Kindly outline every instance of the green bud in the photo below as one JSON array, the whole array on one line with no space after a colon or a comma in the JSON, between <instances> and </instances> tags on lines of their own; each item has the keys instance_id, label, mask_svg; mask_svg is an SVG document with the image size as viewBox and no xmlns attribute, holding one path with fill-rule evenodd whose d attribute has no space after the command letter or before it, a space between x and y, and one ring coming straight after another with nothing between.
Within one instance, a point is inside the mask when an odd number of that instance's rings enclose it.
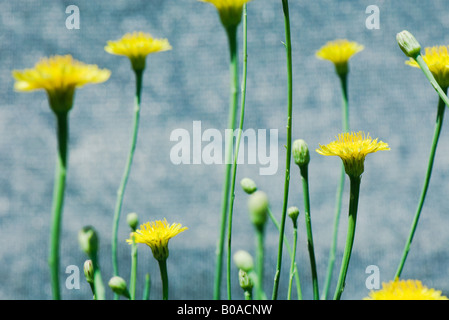
<instances>
[{"instance_id":1,"label":"green bud","mask_svg":"<svg viewBox=\"0 0 449 320\"><path fill-rule=\"evenodd\" d=\"M115 276L110 279L108 284L114 293L121 295L129 299L130 297L130 295L127 286L126 281L122 278L118 276Z\"/></svg>"},{"instance_id":2,"label":"green bud","mask_svg":"<svg viewBox=\"0 0 449 320\"><path fill-rule=\"evenodd\" d=\"M234 254L233 259L234 257L234 262L238 268L242 270L247 273L253 270L254 266L253 258L252 257L248 252L243 250L239 250Z\"/></svg>"},{"instance_id":3,"label":"green bud","mask_svg":"<svg viewBox=\"0 0 449 320\"><path fill-rule=\"evenodd\" d=\"M78 238L81 249L89 256L96 255L98 248L98 239L96 231L92 226L85 226L79 231Z\"/></svg>"},{"instance_id":4,"label":"green bud","mask_svg":"<svg viewBox=\"0 0 449 320\"><path fill-rule=\"evenodd\" d=\"M91 284L95 283L94 282L94 271L93 264L92 260L86 260L84 264L84 274L87 282Z\"/></svg>"},{"instance_id":5,"label":"green bud","mask_svg":"<svg viewBox=\"0 0 449 320\"><path fill-rule=\"evenodd\" d=\"M302 139L298 139L293 142L292 147L292 152L295 163L300 167L308 165L310 161L310 157L309 150L307 143Z\"/></svg>"},{"instance_id":6,"label":"green bud","mask_svg":"<svg viewBox=\"0 0 449 320\"><path fill-rule=\"evenodd\" d=\"M247 194L251 194L258 190L255 182L252 179L248 178L243 178L240 183L242 188Z\"/></svg>"},{"instance_id":7,"label":"green bud","mask_svg":"<svg viewBox=\"0 0 449 320\"><path fill-rule=\"evenodd\" d=\"M413 58L415 58L420 54L421 48L420 44L419 43L416 39L409 31L405 30L396 35L396 39L399 46L406 56Z\"/></svg>"},{"instance_id":8,"label":"green bud","mask_svg":"<svg viewBox=\"0 0 449 320\"><path fill-rule=\"evenodd\" d=\"M127 216L127 222L130 227L133 231L135 231L138 225L139 221L138 222L138 217L137 213L132 212L134 213L129 213Z\"/></svg>"},{"instance_id":9,"label":"green bud","mask_svg":"<svg viewBox=\"0 0 449 320\"><path fill-rule=\"evenodd\" d=\"M252 290L253 286L253 284L250 278L246 272L240 269L239 270L239 284L242 289L246 291L248 291Z\"/></svg>"},{"instance_id":10,"label":"green bud","mask_svg":"<svg viewBox=\"0 0 449 320\"><path fill-rule=\"evenodd\" d=\"M249 197L248 201L248 205L250 216L251 222L257 227L263 227L267 219L268 213L269 204L268 197L265 192L261 191L256 191Z\"/></svg>"},{"instance_id":11,"label":"green bud","mask_svg":"<svg viewBox=\"0 0 449 320\"><path fill-rule=\"evenodd\" d=\"M294 206L288 208L287 213L290 218L291 218L294 223L296 222L300 212L298 208Z\"/></svg>"}]
</instances>

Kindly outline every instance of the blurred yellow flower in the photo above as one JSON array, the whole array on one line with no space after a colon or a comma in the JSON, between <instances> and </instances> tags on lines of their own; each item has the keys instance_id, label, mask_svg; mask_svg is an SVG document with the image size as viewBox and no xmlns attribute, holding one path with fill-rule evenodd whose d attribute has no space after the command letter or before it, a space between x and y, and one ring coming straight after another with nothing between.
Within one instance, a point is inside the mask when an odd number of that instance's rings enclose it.
<instances>
[{"instance_id":1,"label":"blurred yellow flower","mask_svg":"<svg viewBox=\"0 0 449 320\"><path fill-rule=\"evenodd\" d=\"M28 91L40 89L45 89L48 95L51 108L56 112L69 111L73 103L73 97L75 89L89 83L100 83L109 79L111 72L106 69L99 69L98 66L85 64L74 59L70 55L60 56L56 55L49 58L45 58L38 62L33 69L26 69L22 71L14 70L12 73L16 81L14 87L18 91Z\"/></svg>"},{"instance_id":2,"label":"blurred yellow flower","mask_svg":"<svg viewBox=\"0 0 449 320\"><path fill-rule=\"evenodd\" d=\"M320 148L316 150L319 154L327 156L339 156L342 160L347 174L352 177L358 177L364 172L364 161L367 154L383 150L390 150L388 144L381 141L379 143L377 139L372 139L369 135L365 135L365 133L360 131L361 132L355 133L355 132L339 134L337 140L325 145L320 145Z\"/></svg>"},{"instance_id":3,"label":"blurred yellow flower","mask_svg":"<svg viewBox=\"0 0 449 320\"><path fill-rule=\"evenodd\" d=\"M440 86L444 89L447 89L449 86L449 59L448 46L436 46L425 48L425 53L422 57L424 61ZM418 63L414 59L410 58L410 60L405 63L411 66L419 68Z\"/></svg>"},{"instance_id":4,"label":"blurred yellow flower","mask_svg":"<svg viewBox=\"0 0 449 320\"><path fill-rule=\"evenodd\" d=\"M425 286L418 280L398 280L394 281L390 281L389 283L382 283L382 289L377 291L371 291L368 297L364 298L364 300L449 300L446 296L442 295L442 292Z\"/></svg>"},{"instance_id":5,"label":"blurred yellow flower","mask_svg":"<svg viewBox=\"0 0 449 320\"><path fill-rule=\"evenodd\" d=\"M182 232L188 229L187 227L182 227L182 225L178 223L174 223L170 225L167 222L165 218L163 221L157 220L153 222L148 222L141 225L139 229L132 233L130 239L127 239L128 244L132 244L134 239L135 243L142 243L148 245L151 249L153 253L154 258L158 260L164 260L168 257L169 253L168 248L168 244L169 240L177 235Z\"/></svg>"},{"instance_id":6,"label":"blurred yellow flower","mask_svg":"<svg viewBox=\"0 0 449 320\"><path fill-rule=\"evenodd\" d=\"M172 48L167 39L155 39L150 34L141 32L126 33L121 39L114 41L108 41L105 47L105 51L111 54L127 56L131 61L132 65L135 70L143 70L145 67L145 60L148 54L171 50Z\"/></svg>"},{"instance_id":7,"label":"blurred yellow flower","mask_svg":"<svg viewBox=\"0 0 449 320\"><path fill-rule=\"evenodd\" d=\"M227 28L230 27L236 27L241 21L244 3L245 4L251 0L199 0L201 1L210 3L214 5L217 9L219 13L222 24Z\"/></svg>"},{"instance_id":8,"label":"blurred yellow flower","mask_svg":"<svg viewBox=\"0 0 449 320\"><path fill-rule=\"evenodd\" d=\"M316 52L316 56L322 59L328 60L334 63L338 74L344 74L348 72L348 67L347 65L350 58L355 54L363 50L364 46L355 42L349 41L346 39L339 39L332 41L328 42Z\"/></svg>"}]
</instances>

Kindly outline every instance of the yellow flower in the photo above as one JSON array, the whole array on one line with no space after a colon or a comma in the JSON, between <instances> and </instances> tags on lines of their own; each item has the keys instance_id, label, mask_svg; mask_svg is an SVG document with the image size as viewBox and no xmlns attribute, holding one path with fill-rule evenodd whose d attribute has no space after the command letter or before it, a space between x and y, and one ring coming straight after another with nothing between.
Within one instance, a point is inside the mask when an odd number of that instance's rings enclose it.
<instances>
[{"instance_id":1,"label":"yellow flower","mask_svg":"<svg viewBox=\"0 0 449 320\"><path fill-rule=\"evenodd\" d=\"M425 48L425 53L422 57L424 61L440 86L444 89L449 88L449 59L448 46L436 46L432 47ZM410 58L410 60L405 63L409 65L418 68L420 67L414 59Z\"/></svg>"},{"instance_id":2,"label":"yellow flower","mask_svg":"<svg viewBox=\"0 0 449 320\"><path fill-rule=\"evenodd\" d=\"M143 70L145 67L145 62L147 55L158 52L171 50L172 48L167 39L155 39L150 34L141 32L126 33L121 39L114 41L108 41L105 47L105 51L111 54L127 56L131 61L134 70Z\"/></svg>"},{"instance_id":3,"label":"yellow flower","mask_svg":"<svg viewBox=\"0 0 449 320\"><path fill-rule=\"evenodd\" d=\"M377 291L371 291L368 297L363 300L448 300L448 298L442 295L440 291L424 286L419 280L397 280L395 281L391 281L388 283L382 283L382 289Z\"/></svg>"},{"instance_id":4,"label":"yellow flower","mask_svg":"<svg viewBox=\"0 0 449 320\"><path fill-rule=\"evenodd\" d=\"M321 48L317 51L316 56L322 59L328 60L334 63L338 74L346 74L348 71L348 62L351 57L355 54L363 50L364 46L359 44L356 42L352 42L345 39L339 39L332 41L328 42Z\"/></svg>"},{"instance_id":5,"label":"yellow flower","mask_svg":"<svg viewBox=\"0 0 449 320\"><path fill-rule=\"evenodd\" d=\"M203 2L208 2L214 5L217 9L219 13L222 24L227 28L230 27L234 27L238 26L241 21L242 14L243 10L243 5L251 0L199 0Z\"/></svg>"},{"instance_id":6,"label":"yellow flower","mask_svg":"<svg viewBox=\"0 0 449 320\"><path fill-rule=\"evenodd\" d=\"M320 145L320 148L316 150L319 154L327 156L339 156L342 160L344 164L346 173L351 177L358 177L364 172L364 161L367 154L383 150L390 150L388 144L381 141L379 143L377 139L372 139L369 135L365 135L365 133L360 131L360 132L345 133L339 134L337 140L332 142L327 145Z\"/></svg>"},{"instance_id":7,"label":"yellow flower","mask_svg":"<svg viewBox=\"0 0 449 320\"><path fill-rule=\"evenodd\" d=\"M174 223L170 225L167 222L165 218L163 221L157 220L153 222L148 222L140 226L140 229L136 230L136 232L131 233L131 238L126 240L129 244L133 244L133 238L136 243L142 243L147 244L151 249L156 260L164 260L168 258L169 253L168 248L168 244L169 240L177 235L182 232L188 229L187 227L182 227L182 225L178 223Z\"/></svg>"},{"instance_id":8,"label":"yellow flower","mask_svg":"<svg viewBox=\"0 0 449 320\"><path fill-rule=\"evenodd\" d=\"M100 83L109 79L110 75L110 71L106 69L99 69L98 66L85 64L74 59L70 55L60 56L57 55L52 57L42 59L35 65L34 69L26 69L22 71L15 70L11 73L16 80L14 88L18 91L28 91L40 89L46 90L49 98L50 107L56 112L66 112L70 110L73 104L73 96L76 87L81 87L86 84L93 83Z\"/></svg>"}]
</instances>

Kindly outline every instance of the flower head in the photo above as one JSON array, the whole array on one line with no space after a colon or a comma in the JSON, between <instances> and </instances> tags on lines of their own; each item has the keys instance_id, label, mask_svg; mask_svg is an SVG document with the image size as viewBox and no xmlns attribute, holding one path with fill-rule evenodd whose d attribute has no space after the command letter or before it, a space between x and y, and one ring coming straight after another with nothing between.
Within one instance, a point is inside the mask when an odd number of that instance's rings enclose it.
<instances>
[{"instance_id":1,"label":"flower head","mask_svg":"<svg viewBox=\"0 0 449 320\"><path fill-rule=\"evenodd\" d=\"M142 32L126 33L121 39L114 41L108 41L107 46L105 46L105 51L111 54L127 56L131 62L134 70L144 70L147 55L158 52L171 50L172 48L167 39L155 39L150 34Z\"/></svg>"},{"instance_id":2,"label":"flower head","mask_svg":"<svg viewBox=\"0 0 449 320\"><path fill-rule=\"evenodd\" d=\"M182 232L188 229L187 227L183 227L178 223L174 223L170 225L167 222L165 218L163 221L157 220L153 222L148 222L140 226L140 229L136 230L136 232L131 233L131 238L126 240L129 244L133 244L133 238L136 243L142 243L146 244L151 248L154 258L158 260L164 260L168 258L169 253L168 248L168 244L169 240L177 235Z\"/></svg>"},{"instance_id":3,"label":"flower head","mask_svg":"<svg viewBox=\"0 0 449 320\"><path fill-rule=\"evenodd\" d=\"M425 286L418 280L398 280L394 281L390 281L389 283L382 283L382 289L377 291L371 291L368 297L365 298L365 300L448 300L447 297L442 295L440 291Z\"/></svg>"},{"instance_id":4,"label":"flower head","mask_svg":"<svg viewBox=\"0 0 449 320\"><path fill-rule=\"evenodd\" d=\"M448 46L435 46L425 48L425 53L422 57L424 61L435 78L435 79L442 88L449 88L449 59ZM410 66L419 68L418 63L414 59L410 58L410 60L405 62Z\"/></svg>"},{"instance_id":5,"label":"flower head","mask_svg":"<svg viewBox=\"0 0 449 320\"><path fill-rule=\"evenodd\" d=\"M222 23L225 28L238 26L240 24L243 10L243 5L251 0L199 0L204 2L208 2L214 5L217 9L219 13L220 17Z\"/></svg>"},{"instance_id":6,"label":"flower head","mask_svg":"<svg viewBox=\"0 0 449 320\"><path fill-rule=\"evenodd\" d=\"M355 42L349 41L345 39L339 39L332 41L328 42L321 48L317 51L316 56L322 59L328 60L334 63L336 70L339 75L346 74L348 71L348 62L351 57L355 54L363 50L364 46Z\"/></svg>"},{"instance_id":7,"label":"flower head","mask_svg":"<svg viewBox=\"0 0 449 320\"><path fill-rule=\"evenodd\" d=\"M360 131L360 132L345 133L339 134L337 140L332 142L327 145L320 145L320 148L316 150L319 154L327 156L339 156L343 161L346 173L351 177L358 177L364 172L364 161L367 154L383 150L390 150L388 144L381 141L379 143L377 139L372 139L369 135L365 135L365 133Z\"/></svg>"},{"instance_id":8,"label":"flower head","mask_svg":"<svg viewBox=\"0 0 449 320\"><path fill-rule=\"evenodd\" d=\"M14 88L18 91L28 91L40 89L45 89L49 98L50 106L55 112L69 111L73 104L73 99L75 88L83 86L90 83L100 83L109 79L110 75L110 71L106 69L99 69L98 66L85 64L74 59L70 55L60 56L56 55L49 58L45 58L38 62L33 69L26 69L22 71L14 70L12 74L16 80Z\"/></svg>"}]
</instances>

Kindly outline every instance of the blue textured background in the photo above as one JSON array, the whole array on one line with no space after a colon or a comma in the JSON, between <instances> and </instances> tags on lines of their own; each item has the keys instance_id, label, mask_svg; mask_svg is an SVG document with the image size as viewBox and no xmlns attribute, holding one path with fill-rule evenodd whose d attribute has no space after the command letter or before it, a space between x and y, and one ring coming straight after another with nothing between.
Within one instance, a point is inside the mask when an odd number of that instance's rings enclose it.
<instances>
[{"instance_id":1,"label":"blue textured background","mask_svg":"<svg viewBox=\"0 0 449 320\"><path fill-rule=\"evenodd\" d=\"M223 165L173 165L170 159L170 133L179 127L192 131L192 121L201 121L203 129L214 128L223 131L227 123L228 95L228 49L225 34L213 6L193 0L165 1L0 1L0 171L0 299L51 299L47 261L54 168L56 154L55 123L44 92L14 93L11 70L31 67L42 57L58 54L72 54L76 59L110 69L113 74L108 82L76 90L75 104L70 116L70 153L61 250L61 282L63 299L91 299L90 288L83 280L82 269L85 256L78 248L77 233L84 225L95 225L101 238L100 255L104 282L111 276L110 243L115 197L125 163L132 123L134 80L127 58L107 54L103 48L107 41L118 39L125 33L140 30L169 39L174 50L149 56L144 78L140 131L135 159L125 196L119 235L120 271L127 280L129 272L129 246L124 242L129 232L125 219L128 212L138 212L141 222L165 218L189 226L188 230L171 241L168 263L171 299L212 299ZM314 53L329 40L347 38L365 45L365 50L351 59L349 81L350 126L353 131L363 130L390 144L391 151L367 156L362 182L356 238L343 299L361 299L368 294L365 269L370 265L379 266L381 281L389 281L394 276L413 217L424 177L434 124L438 97L421 72L404 64L405 57L395 42L396 33L408 28L424 47L449 44L449 12L446 1L290 1L293 52L294 94L293 137L306 139L312 151L310 167L311 210L320 288L324 282L332 231L334 200L340 165L339 158L319 156L314 150L320 143L329 143L341 129L341 97L338 79L330 62L317 59ZM286 118L286 77L282 1L254 0L248 6L248 80L245 128L279 130L279 167L276 176L259 176L259 165L243 165L238 168L237 180L249 175L269 195L272 209L279 219L282 205L285 158ZM420 279L427 285L449 293L448 175L449 135L444 124L427 199L409 257L403 273L404 278ZM233 243L233 250L244 249L253 252L254 237L246 209L247 196L238 187L236 192ZM151 298L161 298L159 270L149 250L142 245L140 251L138 296L142 293L144 272L150 272L152 279ZM301 214L298 255L303 297L310 300L312 291L303 217ZM274 227L268 225L266 242L266 291L271 294L278 240ZM289 205L303 206L299 171L293 163ZM81 289L65 289L65 266L77 265L81 272ZM72 4L80 7L80 30L67 30L65 8ZM365 26L367 5L377 5L380 10L380 30L368 30ZM335 275L338 271L346 232L347 188L344 197ZM285 299L289 259L285 255L279 297ZM243 298L233 266L233 297ZM291 238L291 224L287 221L286 233Z\"/></svg>"}]
</instances>

